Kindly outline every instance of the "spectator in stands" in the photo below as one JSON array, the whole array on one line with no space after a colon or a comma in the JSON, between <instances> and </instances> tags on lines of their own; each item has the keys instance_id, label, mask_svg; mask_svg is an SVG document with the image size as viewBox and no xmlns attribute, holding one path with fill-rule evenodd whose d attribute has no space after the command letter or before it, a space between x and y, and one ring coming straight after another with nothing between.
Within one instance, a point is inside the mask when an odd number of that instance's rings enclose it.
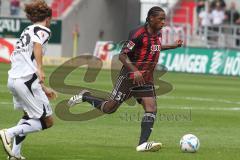
<instances>
[{"instance_id":1,"label":"spectator in stands","mask_svg":"<svg viewBox=\"0 0 240 160\"><path fill-rule=\"evenodd\" d=\"M197 14L199 15L202 10L204 10L205 6L205 4L206 0L198 0L197 3Z\"/></svg>"},{"instance_id":2,"label":"spectator in stands","mask_svg":"<svg viewBox=\"0 0 240 160\"><path fill-rule=\"evenodd\" d=\"M223 24L224 20L225 20L225 16L224 9L222 7L220 2L217 2L216 5L217 6L213 9L212 14L213 21L213 25L217 26Z\"/></svg>"},{"instance_id":3,"label":"spectator in stands","mask_svg":"<svg viewBox=\"0 0 240 160\"><path fill-rule=\"evenodd\" d=\"M228 9L225 13L226 17L226 23L229 24L237 24L237 22L240 17L240 15L236 8L236 3L232 1L230 6L229 11Z\"/></svg>"},{"instance_id":4,"label":"spectator in stands","mask_svg":"<svg viewBox=\"0 0 240 160\"><path fill-rule=\"evenodd\" d=\"M214 0L213 2L212 0L211 7L213 9L217 7L217 3L220 3L221 8L224 9L225 9L226 5L225 1L223 0Z\"/></svg>"},{"instance_id":5,"label":"spectator in stands","mask_svg":"<svg viewBox=\"0 0 240 160\"><path fill-rule=\"evenodd\" d=\"M20 6L20 1L18 0L11 0L10 3L10 11L11 15L15 16L19 14Z\"/></svg>"},{"instance_id":6,"label":"spectator in stands","mask_svg":"<svg viewBox=\"0 0 240 160\"><path fill-rule=\"evenodd\" d=\"M240 29L238 27L236 35L237 34L238 35L237 39L238 38L236 41L236 45L239 46L240 46L240 37L239 39L240 35ZM235 24L240 26L240 16L235 22Z\"/></svg>"},{"instance_id":7,"label":"spectator in stands","mask_svg":"<svg viewBox=\"0 0 240 160\"><path fill-rule=\"evenodd\" d=\"M199 14L199 25L202 27L207 27L212 25L212 17L211 8L207 5L206 5L204 10L202 10Z\"/></svg>"},{"instance_id":8,"label":"spectator in stands","mask_svg":"<svg viewBox=\"0 0 240 160\"><path fill-rule=\"evenodd\" d=\"M216 5L217 6L213 9L212 14L212 25L213 23L212 31L214 31L210 33L212 33L210 37L212 37L211 39L216 42L217 42L219 37L219 33L220 25L222 25L225 19L225 13L223 8L222 7L220 2L217 2Z\"/></svg>"},{"instance_id":9,"label":"spectator in stands","mask_svg":"<svg viewBox=\"0 0 240 160\"><path fill-rule=\"evenodd\" d=\"M230 9L226 11L226 22L227 24L231 24L240 26L240 14L236 8L236 3L232 1L231 4ZM239 27L236 31L237 36L236 39L237 37L236 44L238 46L240 46L240 30ZM233 32L235 32L234 30Z\"/></svg>"},{"instance_id":10,"label":"spectator in stands","mask_svg":"<svg viewBox=\"0 0 240 160\"><path fill-rule=\"evenodd\" d=\"M199 27L200 31L199 29L200 32L198 33L204 34L208 34L211 28L210 28L212 25L212 18L211 9L208 3L206 3L205 8L205 9L201 11L198 18L199 19L199 23L200 29ZM207 39L209 39L208 36Z\"/></svg>"}]
</instances>

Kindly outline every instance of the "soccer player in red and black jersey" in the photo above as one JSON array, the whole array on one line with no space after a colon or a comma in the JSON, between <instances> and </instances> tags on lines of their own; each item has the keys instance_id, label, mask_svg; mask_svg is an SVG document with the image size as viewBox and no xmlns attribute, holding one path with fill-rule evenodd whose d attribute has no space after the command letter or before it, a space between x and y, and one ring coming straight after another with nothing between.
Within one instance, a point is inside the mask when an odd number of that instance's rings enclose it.
<instances>
[{"instance_id":1,"label":"soccer player in red and black jersey","mask_svg":"<svg viewBox=\"0 0 240 160\"><path fill-rule=\"evenodd\" d=\"M145 25L142 26L130 32L129 39L124 45L119 56L119 60L124 64L120 72L117 80L113 90L109 98L105 100L92 96L90 92L86 90L81 91L78 95L71 97L68 103L71 106L83 102L87 102L104 113L110 114L115 112L122 103L126 100L133 96L135 97L138 102L144 107L145 113L142 119L141 126L141 131L139 143L135 150L140 151L157 151L162 147L162 143L152 142L147 142L152 130L157 111L157 106L156 99L155 90L153 82L153 72L157 63L159 58L160 50L174 49L182 46L183 41L179 40L173 45L169 45L167 46L161 45L161 40L162 38L160 30L164 27L165 23L165 13L163 9L159 7L155 6L150 9L147 16Z\"/></svg>"}]
</instances>

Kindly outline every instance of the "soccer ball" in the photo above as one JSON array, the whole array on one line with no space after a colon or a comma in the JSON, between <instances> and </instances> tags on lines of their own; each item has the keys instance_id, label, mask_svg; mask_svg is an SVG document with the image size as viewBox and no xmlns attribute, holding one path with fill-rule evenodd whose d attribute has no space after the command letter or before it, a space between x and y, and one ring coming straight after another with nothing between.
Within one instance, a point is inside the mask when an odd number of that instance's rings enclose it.
<instances>
[{"instance_id":1,"label":"soccer ball","mask_svg":"<svg viewBox=\"0 0 240 160\"><path fill-rule=\"evenodd\" d=\"M187 134L183 136L180 141L180 149L184 152L194 153L198 151L196 150L198 150L200 146L200 142L198 138L195 135L191 134Z\"/></svg>"}]
</instances>

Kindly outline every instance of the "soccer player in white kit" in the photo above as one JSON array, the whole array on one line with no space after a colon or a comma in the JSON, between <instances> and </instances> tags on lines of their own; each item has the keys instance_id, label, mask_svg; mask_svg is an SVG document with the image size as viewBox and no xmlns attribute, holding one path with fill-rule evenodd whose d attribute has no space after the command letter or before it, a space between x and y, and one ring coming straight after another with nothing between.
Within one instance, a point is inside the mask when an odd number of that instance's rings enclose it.
<instances>
[{"instance_id":1,"label":"soccer player in white kit","mask_svg":"<svg viewBox=\"0 0 240 160\"><path fill-rule=\"evenodd\" d=\"M52 110L49 101L49 99L56 97L56 93L51 89L44 85L45 74L43 69L42 58L45 53L47 44L51 34L50 28L52 13L52 9L42 0L38 0L25 5L25 11L28 19L30 19L33 24L25 28L16 44L15 49L11 56L11 68L8 73L8 87L13 96L14 108L17 109L23 110L24 115L17 125L11 128L1 130L0 135L4 148L9 157L9 160L21 160L26 158L21 156L21 145L27 134L43 130L51 127L53 124ZM13 145L11 149L11 144Z\"/></svg>"}]
</instances>

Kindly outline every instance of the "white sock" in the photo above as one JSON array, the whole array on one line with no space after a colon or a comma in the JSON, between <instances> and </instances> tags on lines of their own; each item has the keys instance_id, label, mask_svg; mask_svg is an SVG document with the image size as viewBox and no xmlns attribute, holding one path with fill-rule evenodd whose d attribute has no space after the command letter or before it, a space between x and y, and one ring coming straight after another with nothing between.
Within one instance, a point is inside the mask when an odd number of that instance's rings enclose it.
<instances>
[{"instance_id":1,"label":"white sock","mask_svg":"<svg viewBox=\"0 0 240 160\"><path fill-rule=\"evenodd\" d=\"M21 156L21 149L22 143L25 138L25 135L24 134L20 134L19 136L14 137L13 145L12 150L13 154L16 156ZM18 123L17 125L20 125L27 121L26 119L21 119Z\"/></svg>"},{"instance_id":2,"label":"white sock","mask_svg":"<svg viewBox=\"0 0 240 160\"><path fill-rule=\"evenodd\" d=\"M22 135L27 135L29 133L37 132L41 130L42 130L42 126L41 123L39 119L30 119L26 121L23 124L7 129L7 132L6 132L9 137L10 135L10 138L12 138L19 135L24 134Z\"/></svg>"}]
</instances>

